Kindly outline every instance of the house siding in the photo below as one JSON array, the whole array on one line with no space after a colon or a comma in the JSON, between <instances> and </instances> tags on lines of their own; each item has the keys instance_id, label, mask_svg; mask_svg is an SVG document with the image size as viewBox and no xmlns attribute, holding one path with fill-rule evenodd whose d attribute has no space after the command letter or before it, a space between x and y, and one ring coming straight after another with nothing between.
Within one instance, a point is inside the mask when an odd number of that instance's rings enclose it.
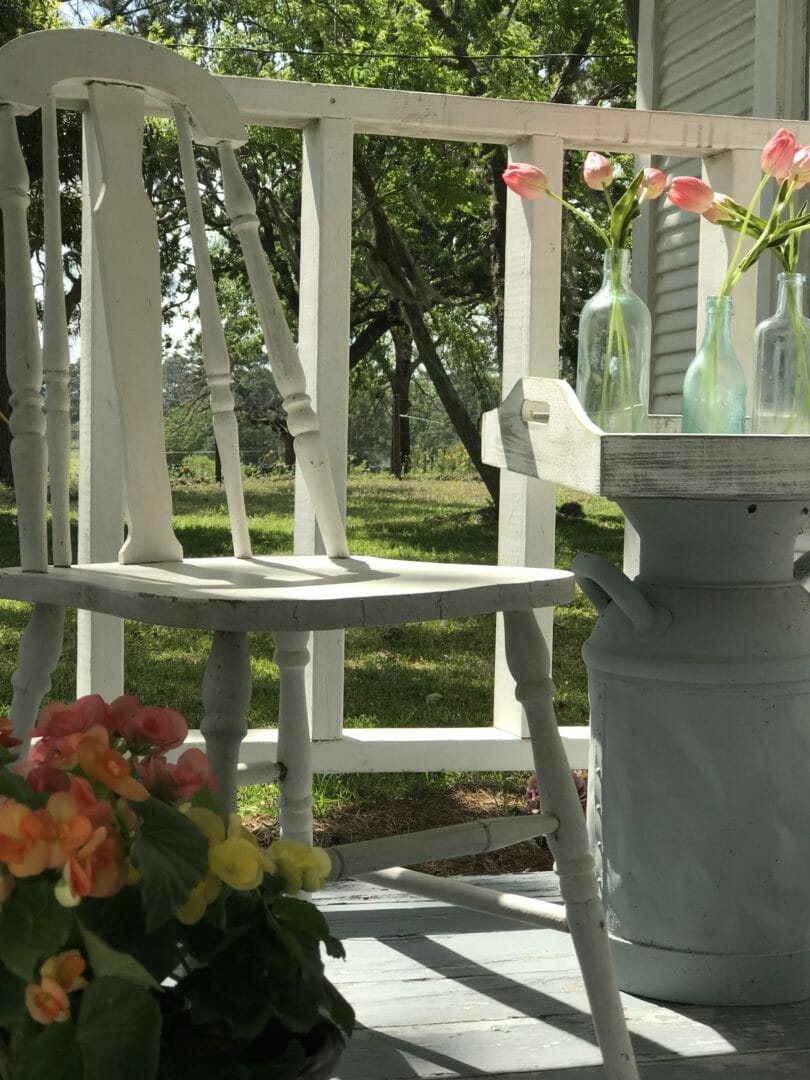
<instances>
[{"instance_id":1,"label":"house siding","mask_svg":"<svg viewBox=\"0 0 810 1080\"><path fill-rule=\"evenodd\" d=\"M748 0L712 0L657 0L654 27L654 61L652 69L652 99L645 103L651 108L673 111L717 113L728 115L752 115L754 106L756 6ZM680 413L683 376L696 348L698 271L698 217L679 210L664 200L654 204L649 245L647 295L653 321L651 407L655 413ZM669 157L653 162L670 176L701 175L699 160Z\"/></svg>"}]
</instances>

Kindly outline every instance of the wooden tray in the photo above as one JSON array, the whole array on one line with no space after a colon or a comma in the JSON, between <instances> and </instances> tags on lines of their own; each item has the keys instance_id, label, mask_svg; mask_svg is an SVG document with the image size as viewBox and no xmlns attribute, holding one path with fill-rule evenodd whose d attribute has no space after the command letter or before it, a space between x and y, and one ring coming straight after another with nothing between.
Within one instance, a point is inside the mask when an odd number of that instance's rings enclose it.
<instances>
[{"instance_id":1,"label":"wooden tray","mask_svg":"<svg viewBox=\"0 0 810 1080\"><path fill-rule=\"evenodd\" d=\"M565 381L541 378L520 379L500 406L482 416L482 454L484 462L583 492L613 498L697 498L778 500L810 497L810 436L768 435L705 435L676 433L677 417L651 417L651 423L658 431L635 434L605 434L588 419L571 387Z\"/></svg>"}]
</instances>

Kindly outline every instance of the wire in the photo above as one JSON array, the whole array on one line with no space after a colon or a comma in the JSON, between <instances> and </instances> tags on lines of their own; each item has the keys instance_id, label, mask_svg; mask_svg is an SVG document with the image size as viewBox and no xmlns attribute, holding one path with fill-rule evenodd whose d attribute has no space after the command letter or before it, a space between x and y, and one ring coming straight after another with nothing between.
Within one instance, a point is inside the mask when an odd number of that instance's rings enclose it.
<instances>
[{"instance_id":1,"label":"wire","mask_svg":"<svg viewBox=\"0 0 810 1080\"><path fill-rule=\"evenodd\" d=\"M565 53L503 54L494 53L482 54L429 53L423 54L367 50L357 51L318 50L245 46L213 46L187 43L171 44L163 43L167 47L176 49L185 48L196 49L203 52L233 52L263 55L288 55L322 57L362 58L385 58L439 60L447 59L454 60L468 59L473 60L527 60L566 59L577 56L583 59L612 59L634 57L634 52L602 53Z\"/></svg>"}]
</instances>

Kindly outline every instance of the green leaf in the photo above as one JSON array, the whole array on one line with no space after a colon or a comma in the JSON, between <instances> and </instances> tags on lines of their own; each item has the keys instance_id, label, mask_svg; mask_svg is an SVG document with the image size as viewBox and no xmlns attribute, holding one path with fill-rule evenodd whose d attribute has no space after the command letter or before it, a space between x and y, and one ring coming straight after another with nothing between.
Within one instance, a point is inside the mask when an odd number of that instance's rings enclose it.
<instances>
[{"instance_id":1,"label":"green leaf","mask_svg":"<svg viewBox=\"0 0 810 1080\"><path fill-rule=\"evenodd\" d=\"M276 918L286 927L292 928L313 938L322 941L329 937L329 929L326 920L321 912L310 902L286 895L280 895L271 902L271 909Z\"/></svg>"},{"instance_id":2,"label":"green leaf","mask_svg":"<svg viewBox=\"0 0 810 1080\"><path fill-rule=\"evenodd\" d=\"M148 991L128 980L107 976L91 980L83 995L77 1025L77 1037L84 1062L84 1080L155 1080L159 1063L161 1015L157 1001ZM52 1071L41 1076L56 1076Z\"/></svg>"},{"instance_id":3,"label":"green leaf","mask_svg":"<svg viewBox=\"0 0 810 1080\"><path fill-rule=\"evenodd\" d=\"M343 1031L348 1037L352 1034L355 1024L355 1012L350 1004L329 980L325 979L323 988L329 1014L332 1019Z\"/></svg>"},{"instance_id":4,"label":"green leaf","mask_svg":"<svg viewBox=\"0 0 810 1080\"><path fill-rule=\"evenodd\" d=\"M111 948L106 942L80 923L80 929L85 945L90 963L95 977L106 976L114 976L134 983L147 989L159 989L159 985L150 973L128 953Z\"/></svg>"},{"instance_id":5,"label":"green leaf","mask_svg":"<svg viewBox=\"0 0 810 1080\"><path fill-rule=\"evenodd\" d=\"M192 806L205 808L223 817L223 813L222 808L212 791L205 785L201 785L194 794L191 799Z\"/></svg>"},{"instance_id":6,"label":"green leaf","mask_svg":"<svg viewBox=\"0 0 810 1080\"><path fill-rule=\"evenodd\" d=\"M0 912L0 961L16 975L27 982L35 981L36 965L59 950L66 943L74 924L73 912L61 906L55 898L53 880L39 879L31 882L21 881L10 898L4 903Z\"/></svg>"},{"instance_id":7,"label":"green leaf","mask_svg":"<svg viewBox=\"0 0 810 1080\"><path fill-rule=\"evenodd\" d=\"M61 1080L85 1080L81 1051L76 1038L76 1027L71 1021L59 1024L52 1024L43 1028L34 1036L21 1040L21 1051L17 1060L14 1073L15 1080L43 1080L57 1077Z\"/></svg>"},{"instance_id":8,"label":"green leaf","mask_svg":"<svg viewBox=\"0 0 810 1080\"><path fill-rule=\"evenodd\" d=\"M3 965L0 965L0 1026L8 1027L22 1020L27 1015L24 996L26 983L20 978Z\"/></svg>"},{"instance_id":9,"label":"green leaf","mask_svg":"<svg viewBox=\"0 0 810 1080\"><path fill-rule=\"evenodd\" d=\"M9 798L30 807L36 807L44 805L43 797L29 788L24 779L18 775L10 772L3 766L0 770L0 797Z\"/></svg>"},{"instance_id":10,"label":"green leaf","mask_svg":"<svg viewBox=\"0 0 810 1080\"><path fill-rule=\"evenodd\" d=\"M133 849L134 857L141 875L140 888L144 904L147 932L151 932L172 917L188 897L193 887L206 875L208 867L208 841L199 828L178 811L153 797L138 806L139 826Z\"/></svg>"}]
</instances>

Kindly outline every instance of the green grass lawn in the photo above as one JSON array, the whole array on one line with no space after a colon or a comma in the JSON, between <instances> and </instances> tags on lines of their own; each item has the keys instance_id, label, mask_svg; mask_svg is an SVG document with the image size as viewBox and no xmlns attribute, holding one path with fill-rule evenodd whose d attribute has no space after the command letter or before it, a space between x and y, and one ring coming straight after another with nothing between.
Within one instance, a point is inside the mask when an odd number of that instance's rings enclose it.
<instances>
[{"instance_id":1,"label":"green grass lawn","mask_svg":"<svg viewBox=\"0 0 810 1080\"><path fill-rule=\"evenodd\" d=\"M481 726L490 723L495 617L348 631L345 712L346 727ZM358 473L349 479L349 541L355 554L482 563L496 561L497 525L483 487L477 480L415 477L401 481L385 476ZM126 691L150 703L173 705L196 727L201 719L200 687L209 637L196 631L156 628L132 623L126 626ZM560 723L588 723L586 679L579 652L596 616L580 595L575 602L555 612L554 671ZM186 555L227 554L231 548L222 490L211 482L176 482L174 488L177 531ZM583 516L557 515L557 565L566 568L577 551L598 552L620 564L623 523L615 504L561 490L558 502L579 501ZM291 551L293 483L290 477L248 478L245 483L255 554ZM272 725L276 714L278 685L271 638L266 635L253 635L254 689L248 721L251 726ZM28 611L24 605L3 602L0 623L0 706L7 708L17 645ZM372 798L379 789L379 777L322 777L315 797L322 806L332 799ZM74 695L75 616L70 616L65 654L54 674L52 696L67 701ZM0 499L0 565L17 563L16 525L11 495L5 491ZM413 790L414 783L442 784L443 777L387 779L386 789ZM245 790L245 804L255 808L273 793L264 788Z\"/></svg>"}]
</instances>

